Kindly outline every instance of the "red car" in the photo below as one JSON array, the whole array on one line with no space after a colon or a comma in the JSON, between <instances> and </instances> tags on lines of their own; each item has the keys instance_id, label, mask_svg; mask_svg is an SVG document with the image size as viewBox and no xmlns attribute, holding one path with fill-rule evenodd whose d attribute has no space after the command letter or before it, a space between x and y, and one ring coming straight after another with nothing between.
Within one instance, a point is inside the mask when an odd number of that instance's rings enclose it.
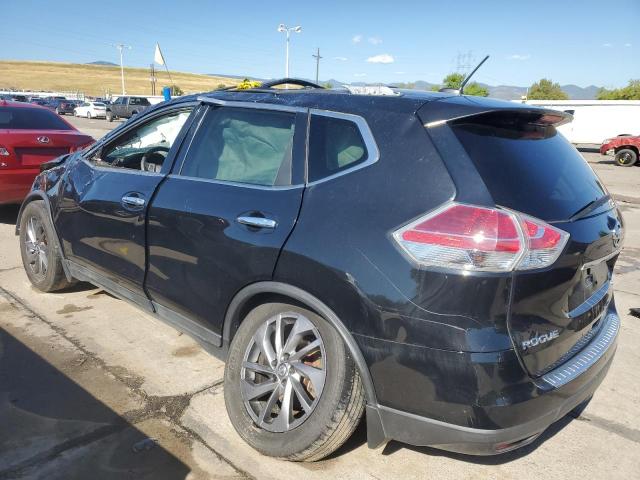
<instances>
[{"instance_id":1,"label":"red car","mask_svg":"<svg viewBox=\"0 0 640 480\"><path fill-rule=\"evenodd\" d=\"M35 177L39 173L41 164L57 157L83 148L94 142L93 138L80 132L62 118L46 108L32 104L0 100L0 204L20 204L30 189Z\"/></svg>"},{"instance_id":2,"label":"red car","mask_svg":"<svg viewBox=\"0 0 640 480\"><path fill-rule=\"evenodd\" d=\"M600 154L605 155L609 154L614 155L616 165L628 167L637 163L639 157L640 145L640 136L624 135L605 140L600 147Z\"/></svg>"}]
</instances>

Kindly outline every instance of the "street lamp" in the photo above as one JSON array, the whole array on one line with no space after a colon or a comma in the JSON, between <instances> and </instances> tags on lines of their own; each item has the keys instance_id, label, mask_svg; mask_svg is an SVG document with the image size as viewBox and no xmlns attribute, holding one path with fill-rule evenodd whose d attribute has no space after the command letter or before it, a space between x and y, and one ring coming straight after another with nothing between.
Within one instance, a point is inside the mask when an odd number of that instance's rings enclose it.
<instances>
[{"instance_id":1,"label":"street lamp","mask_svg":"<svg viewBox=\"0 0 640 480\"><path fill-rule=\"evenodd\" d=\"M289 27L281 23L278 27L278 32L282 32L286 33L286 59L285 74L285 78L289 78L289 53L290 33L293 32L297 33L301 33L302 29L302 26Z\"/></svg>"}]
</instances>

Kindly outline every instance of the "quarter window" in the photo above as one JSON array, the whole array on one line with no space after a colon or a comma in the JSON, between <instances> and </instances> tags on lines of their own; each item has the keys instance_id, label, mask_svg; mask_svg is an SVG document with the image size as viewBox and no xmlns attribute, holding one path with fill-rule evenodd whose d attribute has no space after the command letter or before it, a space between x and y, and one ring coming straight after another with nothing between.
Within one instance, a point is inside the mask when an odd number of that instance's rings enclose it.
<instances>
[{"instance_id":1,"label":"quarter window","mask_svg":"<svg viewBox=\"0 0 640 480\"><path fill-rule=\"evenodd\" d=\"M309 144L308 176L310 181L318 180L355 166L366 161L368 157L367 149L357 124L349 120L323 115L313 115L311 120Z\"/></svg>"},{"instance_id":2,"label":"quarter window","mask_svg":"<svg viewBox=\"0 0 640 480\"><path fill-rule=\"evenodd\" d=\"M190 148L181 173L185 176L266 186L285 185L290 184L295 115L290 113L277 111L220 107L209 111Z\"/></svg>"}]
</instances>

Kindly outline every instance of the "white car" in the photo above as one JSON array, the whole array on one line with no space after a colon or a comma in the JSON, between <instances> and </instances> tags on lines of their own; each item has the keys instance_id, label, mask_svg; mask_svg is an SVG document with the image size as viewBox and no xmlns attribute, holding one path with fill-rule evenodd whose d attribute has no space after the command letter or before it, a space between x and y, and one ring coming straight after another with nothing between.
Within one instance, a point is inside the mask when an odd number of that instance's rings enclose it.
<instances>
[{"instance_id":1,"label":"white car","mask_svg":"<svg viewBox=\"0 0 640 480\"><path fill-rule=\"evenodd\" d=\"M95 118L106 118L106 104L99 102L85 102L80 105L74 109L74 115L78 117Z\"/></svg>"}]
</instances>

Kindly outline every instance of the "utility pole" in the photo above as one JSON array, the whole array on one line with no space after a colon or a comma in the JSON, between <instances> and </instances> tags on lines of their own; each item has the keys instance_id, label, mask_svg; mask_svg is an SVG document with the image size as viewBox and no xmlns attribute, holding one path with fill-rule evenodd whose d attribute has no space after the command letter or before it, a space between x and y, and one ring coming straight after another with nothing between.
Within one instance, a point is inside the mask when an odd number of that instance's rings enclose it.
<instances>
[{"instance_id":1,"label":"utility pole","mask_svg":"<svg viewBox=\"0 0 640 480\"><path fill-rule=\"evenodd\" d=\"M125 49L129 49L129 51L132 47L131 46L120 43L121 44L113 44L113 46L119 50L120 56L121 77L122 95L126 95L125 88L124 76L123 59L123 50Z\"/></svg>"},{"instance_id":2,"label":"utility pole","mask_svg":"<svg viewBox=\"0 0 640 480\"><path fill-rule=\"evenodd\" d=\"M151 93L154 97L156 94L156 77L154 63L150 64L150 75L151 89Z\"/></svg>"},{"instance_id":3,"label":"utility pole","mask_svg":"<svg viewBox=\"0 0 640 480\"><path fill-rule=\"evenodd\" d=\"M319 67L320 59L323 58L320 54L319 47L317 49L317 53L314 55L311 56L316 59L316 74L315 81L317 85L319 81Z\"/></svg>"}]
</instances>

